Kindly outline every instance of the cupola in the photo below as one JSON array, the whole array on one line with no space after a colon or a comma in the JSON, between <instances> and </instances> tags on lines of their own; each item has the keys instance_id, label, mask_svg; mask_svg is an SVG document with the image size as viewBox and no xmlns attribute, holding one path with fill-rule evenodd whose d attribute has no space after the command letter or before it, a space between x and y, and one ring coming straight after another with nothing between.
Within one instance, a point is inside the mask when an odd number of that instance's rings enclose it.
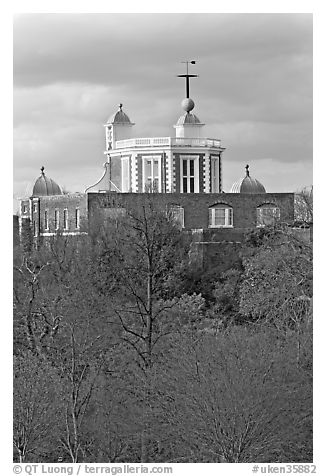
<instances>
[{"instance_id":1,"label":"cupola","mask_svg":"<svg viewBox=\"0 0 326 476\"><path fill-rule=\"evenodd\" d=\"M53 180L45 175L44 170L44 166L42 166L41 169L41 174L36 180L34 185L33 190L32 196L45 196L58 195L62 195L62 191L59 185Z\"/></svg>"},{"instance_id":2,"label":"cupola","mask_svg":"<svg viewBox=\"0 0 326 476\"><path fill-rule=\"evenodd\" d=\"M118 111L113 114L109 119L105 125L106 133L106 150L115 149L117 141L128 139L131 137L131 129L134 124L131 121L129 117L122 109L122 105L120 102Z\"/></svg>"},{"instance_id":3,"label":"cupola","mask_svg":"<svg viewBox=\"0 0 326 476\"><path fill-rule=\"evenodd\" d=\"M251 177L249 173L249 165L246 165L245 170L246 168L246 173L245 177L239 180L233 184L231 188L230 193L238 193L255 194L266 193L265 187L256 179Z\"/></svg>"}]
</instances>

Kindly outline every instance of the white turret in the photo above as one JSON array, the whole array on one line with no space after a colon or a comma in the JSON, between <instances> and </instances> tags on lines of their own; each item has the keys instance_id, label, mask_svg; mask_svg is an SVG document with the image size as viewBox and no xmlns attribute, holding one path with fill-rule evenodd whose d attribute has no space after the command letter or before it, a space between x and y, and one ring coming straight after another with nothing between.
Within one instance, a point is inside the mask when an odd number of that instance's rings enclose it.
<instances>
[{"instance_id":1,"label":"white turret","mask_svg":"<svg viewBox=\"0 0 326 476\"><path fill-rule=\"evenodd\" d=\"M182 102L182 107L186 112L180 116L174 128L176 129L176 138L198 138L202 137L202 129L205 124L200 122L199 118L194 114L190 112L194 109L195 103L191 98L185 98Z\"/></svg>"},{"instance_id":2,"label":"white turret","mask_svg":"<svg viewBox=\"0 0 326 476\"><path fill-rule=\"evenodd\" d=\"M105 125L106 135L106 150L116 149L115 148L116 141L127 139L131 138L131 129L134 124L130 120L126 113L122 109L122 104L119 105L119 110L115 113L110 118Z\"/></svg>"}]
</instances>

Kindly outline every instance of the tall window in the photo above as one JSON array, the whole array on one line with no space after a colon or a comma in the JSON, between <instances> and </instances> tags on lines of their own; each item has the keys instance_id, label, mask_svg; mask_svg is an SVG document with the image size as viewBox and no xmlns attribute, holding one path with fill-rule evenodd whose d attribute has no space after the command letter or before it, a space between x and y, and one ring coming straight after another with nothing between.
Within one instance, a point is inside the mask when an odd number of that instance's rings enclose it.
<instances>
[{"instance_id":1,"label":"tall window","mask_svg":"<svg viewBox=\"0 0 326 476\"><path fill-rule=\"evenodd\" d=\"M121 181L122 192L129 192L130 190L130 168L129 163L130 165L129 157L125 157L121 158L121 177L122 183Z\"/></svg>"},{"instance_id":2,"label":"tall window","mask_svg":"<svg viewBox=\"0 0 326 476\"><path fill-rule=\"evenodd\" d=\"M273 225L280 219L280 208L273 204L265 204L260 206L257 209L257 227L262 227L266 226Z\"/></svg>"},{"instance_id":3,"label":"tall window","mask_svg":"<svg viewBox=\"0 0 326 476\"><path fill-rule=\"evenodd\" d=\"M59 228L59 210L55 210L54 214L54 218L55 230L58 230Z\"/></svg>"},{"instance_id":4,"label":"tall window","mask_svg":"<svg viewBox=\"0 0 326 476\"><path fill-rule=\"evenodd\" d=\"M64 209L63 214L63 226L66 231L68 228L68 210L66 209Z\"/></svg>"},{"instance_id":5,"label":"tall window","mask_svg":"<svg viewBox=\"0 0 326 476\"><path fill-rule=\"evenodd\" d=\"M48 215L48 211L46 209L44 212L44 227L46 230L49 229Z\"/></svg>"},{"instance_id":6,"label":"tall window","mask_svg":"<svg viewBox=\"0 0 326 476\"><path fill-rule=\"evenodd\" d=\"M169 214L171 218L179 228L184 228L184 208L180 206L176 205L172 205L169 210Z\"/></svg>"},{"instance_id":7,"label":"tall window","mask_svg":"<svg viewBox=\"0 0 326 476\"><path fill-rule=\"evenodd\" d=\"M222 205L217 205L209 208L209 228L228 227L233 227L233 208L227 205L221 204Z\"/></svg>"},{"instance_id":8,"label":"tall window","mask_svg":"<svg viewBox=\"0 0 326 476\"><path fill-rule=\"evenodd\" d=\"M219 159L217 158L212 158L211 161L211 192L214 193L214 192L218 193L219 191Z\"/></svg>"},{"instance_id":9,"label":"tall window","mask_svg":"<svg viewBox=\"0 0 326 476\"><path fill-rule=\"evenodd\" d=\"M198 168L199 166L198 157L190 156L182 156L180 167L181 184L180 189L181 193L199 193L198 182L198 178L199 172Z\"/></svg>"},{"instance_id":10,"label":"tall window","mask_svg":"<svg viewBox=\"0 0 326 476\"><path fill-rule=\"evenodd\" d=\"M77 208L75 211L75 228L78 229L80 228L80 210Z\"/></svg>"},{"instance_id":11,"label":"tall window","mask_svg":"<svg viewBox=\"0 0 326 476\"><path fill-rule=\"evenodd\" d=\"M143 192L161 192L161 187L160 183L161 181L160 160L160 156L150 156L146 157L143 157Z\"/></svg>"}]
</instances>

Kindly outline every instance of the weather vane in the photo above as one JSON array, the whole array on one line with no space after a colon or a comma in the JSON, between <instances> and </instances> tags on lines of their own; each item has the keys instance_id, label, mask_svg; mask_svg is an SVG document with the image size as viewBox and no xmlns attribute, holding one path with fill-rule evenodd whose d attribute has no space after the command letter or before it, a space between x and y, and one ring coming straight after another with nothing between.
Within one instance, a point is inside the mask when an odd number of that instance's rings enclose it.
<instances>
[{"instance_id":1,"label":"weather vane","mask_svg":"<svg viewBox=\"0 0 326 476\"><path fill-rule=\"evenodd\" d=\"M198 75L196 75L188 74L188 67L189 63L192 64L196 64L196 61L192 60L193 61L183 61L181 62L186 64L186 74L182 75L178 75L178 77L182 77L186 78L186 98L189 98L189 78L192 77L198 77Z\"/></svg>"}]
</instances>

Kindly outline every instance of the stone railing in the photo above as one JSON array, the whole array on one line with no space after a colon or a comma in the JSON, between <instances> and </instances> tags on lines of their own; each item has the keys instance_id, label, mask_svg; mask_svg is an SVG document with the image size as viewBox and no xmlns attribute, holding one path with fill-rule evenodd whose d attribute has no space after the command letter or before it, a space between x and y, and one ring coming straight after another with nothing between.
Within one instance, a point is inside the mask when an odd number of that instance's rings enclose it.
<instances>
[{"instance_id":1,"label":"stone railing","mask_svg":"<svg viewBox=\"0 0 326 476\"><path fill-rule=\"evenodd\" d=\"M141 147L155 147L170 146L171 144L171 138L169 137L156 137L152 138L136 138L116 141L116 149L126 148Z\"/></svg>"},{"instance_id":2,"label":"stone railing","mask_svg":"<svg viewBox=\"0 0 326 476\"><path fill-rule=\"evenodd\" d=\"M174 146L180 146L201 147L210 147L219 148L221 145L221 141L217 139L201 138L172 138L171 141L171 145Z\"/></svg>"},{"instance_id":3,"label":"stone railing","mask_svg":"<svg viewBox=\"0 0 326 476\"><path fill-rule=\"evenodd\" d=\"M221 145L221 141L217 139L201 138L182 138L160 137L156 137L152 138L136 138L130 139L120 140L116 142L116 149L134 148L155 147L200 147L219 148Z\"/></svg>"}]
</instances>

